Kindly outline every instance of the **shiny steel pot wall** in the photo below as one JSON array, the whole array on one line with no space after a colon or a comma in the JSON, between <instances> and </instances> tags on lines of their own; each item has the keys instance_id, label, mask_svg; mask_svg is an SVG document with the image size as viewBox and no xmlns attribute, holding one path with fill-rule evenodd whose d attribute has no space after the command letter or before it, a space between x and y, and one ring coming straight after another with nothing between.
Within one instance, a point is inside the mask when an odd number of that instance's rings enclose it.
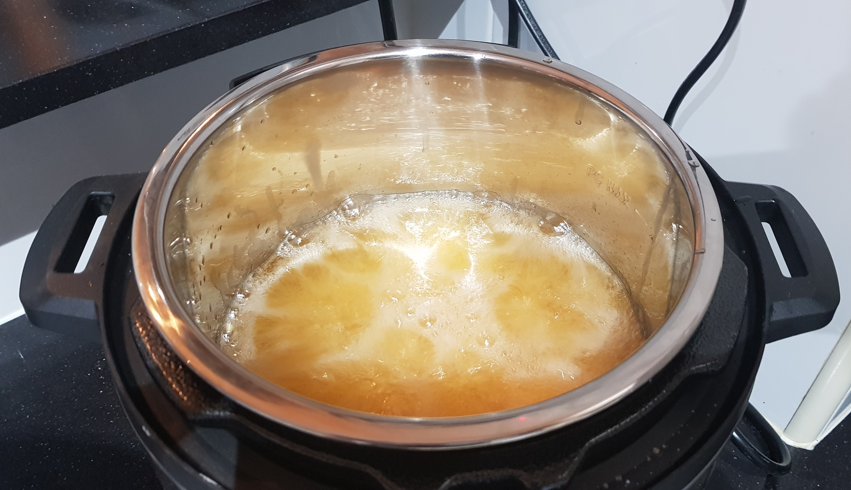
<instances>
[{"instance_id":1,"label":"shiny steel pot wall","mask_svg":"<svg viewBox=\"0 0 851 490\"><path fill-rule=\"evenodd\" d=\"M272 69L232 91L197 116L164 151L144 187L134 223L134 264L145 303L166 339L191 368L226 395L265 416L301 430L333 438L386 445L433 448L488 444L529 436L579 420L617 401L662 368L685 343L704 314L720 270L723 238L717 202L704 173L669 127L637 101L601 80L565 64L501 46L466 42L407 41L360 45L328 51ZM437 190L487 192L503 201L530 203L560 214L607 261L628 288L646 327L644 346L609 373L564 395L524 408L469 417L426 419L378 416L331 407L288 392L253 375L220 350L216 342L237 287L285 241L289 231L328 213L348 196Z\"/></svg>"}]
</instances>

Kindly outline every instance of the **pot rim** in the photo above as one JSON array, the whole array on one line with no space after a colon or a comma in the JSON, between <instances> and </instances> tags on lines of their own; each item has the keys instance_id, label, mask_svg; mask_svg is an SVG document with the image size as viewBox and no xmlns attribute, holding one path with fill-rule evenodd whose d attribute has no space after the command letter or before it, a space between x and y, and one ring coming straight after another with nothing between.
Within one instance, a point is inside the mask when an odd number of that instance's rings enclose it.
<instances>
[{"instance_id":1,"label":"pot rim","mask_svg":"<svg viewBox=\"0 0 851 490\"><path fill-rule=\"evenodd\" d=\"M153 167L143 187L135 213L132 234L132 258L137 284L150 317L170 346L191 369L222 394L246 408L276 422L310 434L346 442L415 449L442 449L491 445L531 437L585 419L624 398L663 368L683 347L702 320L714 292L721 268L723 255L723 226L718 202L706 173L690 150L663 120L640 102L604 80L565 63L540 55L500 45L467 41L409 40L360 44L337 48L301 57L265 71L220 97L199 113L170 141ZM229 118L280 87L324 71L377 59L404 59L423 57L466 59L475 62L486 61L532 71L568 82L610 103L645 131L673 166L686 188L695 224L694 254L691 271L679 302L664 323L636 352L599 378L557 397L516 409L462 417L428 418L388 416L354 411L320 403L288 391L256 375L225 354L196 325L183 306L167 276L163 233L166 205L179 176L202 143Z\"/></svg>"}]
</instances>

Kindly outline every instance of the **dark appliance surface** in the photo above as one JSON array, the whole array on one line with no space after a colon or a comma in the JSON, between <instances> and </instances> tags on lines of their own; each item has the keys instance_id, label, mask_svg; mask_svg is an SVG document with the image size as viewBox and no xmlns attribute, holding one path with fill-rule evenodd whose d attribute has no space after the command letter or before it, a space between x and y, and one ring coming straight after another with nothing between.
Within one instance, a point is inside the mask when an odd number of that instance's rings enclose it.
<instances>
[{"instance_id":1,"label":"dark appliance surface","mask_svg":"<svg viewBox=\"0 0 851 490\"><path fill-rule=\"evenodd\" d=\"M0 326L0 468L0 489L83 488L94 490L128 489L157 490L161 488L152 463L121 409L102 346L82 341L35 327L23 316ZM725 445L705 487L715 490L742 489L763 490L839 489L851 487L851 420L846 420L812 451L792 448L793 470L789 475L770 477L744 457L731 442Z\"/></svg>"},{"instance_id":2,"label":"dark appliance surface","mask_svg":"<svg viewBox=\"0 0 851 490\"><path fill-rule=\"evenodd\" d=\"M154 465L134 433L120 405L101 345L86 342L34 327L24 315L0 326L0 472L0 488L13 490L50 488L103 490L122 489L157 490L162 488L157 478ZM771 477L744 457L732 443L725 444L705 487L714 490L743 489L758 490L851 489L851 420L846 420L812 451L791 448L794 469L787 475Z\"/></svg>"},{"instance_id":3,"label":"dark appliance surface","mask_svg":"<svg viewBox=\"0 0 851 490\"><path fill-rule=\"evenodd\" d=\"M151 478L154 470L168 487L174 483L187 488L275 488L273 482L285 487L460 488L658 488L717 488L759 480L770 488L803 488L776 486L793 478L828 477L842 481L843 464L826 473L794 471L789 476L769 477L748 463L727 441L744 411L766 339L789 336L788 317L769 323L767 304L777 299L763 278L768 276L765 245L753 235L761 226L753 196L768 195L795 211L801 206L764 186L724 183L707 166L720 202L725 223L726 254L719 284L702 326L681 353L652 380L618 404L586 420L531 439L484 448L432 452L391 450L329 441L278 425L226 400L184 366L160 338L141 305L132 272L129 243L132 204L108 219L111 246L101 248L103 282L93 286L103 331L104 358L98 345L84 344L30 327L23 318L0 333L0 361L15 360L9 349L16 344L37 351L42 338L41 357L63 352L64 371L49 362L2 381L3 394L7 383L26 384L12 389L22 401L0 401L0 411L13 414L0 428L3 449L36 433L51 433L50 428L73 426L72 434L98 437L97 428L75 423L89 409L55 401L52 392L96 404L114 428L101 435L102 445L83 444L83 450L63 449L64 458L46 458L67 474L87 477L81 466L98 465L85 486L116 473L141 485L156 484ZM28 465L14 457L17 448L8 447L0 466L0 484L7 477L12 488L55 477L30 454ZM74 371L70 364L82 359L94 360L100 373L111 368L126 420L116 413L116 402L84 394L74 385L94 387L102 394L111 392L107 375L91 377L91 367ZM142 175L88 180L78 188L83 194L118 178L118 188L140 187ZM155 462L147 469L139 446L127 429L127 419ZM812 468L813 458L796 450L794 464ZM803 330L818 328L802 318ZM70 378L69 387L53 371ZM111 464L103 454L119 455ZM33 394L28 407L23 393ZM14 347L23 360L28 355ZM20 336L3 341L6 334Z\"/></svg>"}]
</instances>

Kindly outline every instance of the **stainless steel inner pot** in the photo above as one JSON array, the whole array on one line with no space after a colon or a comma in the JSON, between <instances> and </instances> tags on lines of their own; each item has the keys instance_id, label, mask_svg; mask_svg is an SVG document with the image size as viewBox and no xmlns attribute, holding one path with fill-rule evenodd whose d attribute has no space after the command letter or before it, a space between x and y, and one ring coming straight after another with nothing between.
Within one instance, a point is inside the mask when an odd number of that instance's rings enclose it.
<instances>
[{"instance_id":1,"label":"stainless steel inner pot","mask_svg":"<svg viewBox=\"0 0 851 490\"><path fill-rule=\"evenodd\" d=\"M722 262L723 232L717 201L706 174L674 131L641 103L604 81L564 63L504 46L470 42L429 40L374 43L334 49L292 61L261 74L220 98L195 117L167 146L148 177L139 200L133 230L133 260L138 284L147 309L163 336L188 366L223 394L259 414L296 429L332 439L388 446L429 449L478 446L520 439L576 422L620 400L658 372L686 343L704 315L714 291ZM349 195L409 192L426 190L486 191L508 202L530 202L560 214L608 262L628 289L647 326L645 345L608 373L568 393L522 408L467 417L421 418L379 416L329 406L287 391L254 375L222 351L214 340L240 283L275 251L291 229L324 215Z\"/></svg>"}]
</instances>

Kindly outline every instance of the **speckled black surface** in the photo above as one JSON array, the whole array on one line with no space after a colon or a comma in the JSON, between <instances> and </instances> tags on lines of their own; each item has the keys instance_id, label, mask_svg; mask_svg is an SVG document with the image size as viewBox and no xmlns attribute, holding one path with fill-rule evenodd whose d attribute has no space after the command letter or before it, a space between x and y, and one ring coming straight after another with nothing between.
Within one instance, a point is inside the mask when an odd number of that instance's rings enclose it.
<instances>
[{"instance_id":1,"label":"speckled black surface","mask_svg":"<svg viewBox=\"0 0 851 490\"><path fill-rule=\"evenodd\" d=\"M811 490L815 489L834 490L851 489L851 420L846 419L812 451L789 448L792 455L792 472L786 475L776 477L768 475L752 463L730 442L726 445L706 485L706 490Z\"/></svg>"},{"instance_id":2,"label":"speckled black surface","mask_svg":"<svg viewBox=\"0 0 851 490\"><path fill-rule=\"evenodd\" d=\"M260 0L130 0L118 1L96 0L0 0L0 108L0 128L234 46L361 3L367 0L292 0L282 1Z\"/></svg>"},{"instance_id":3,"label":"speckled black surface","mask_svg":"<svg viewBox=\"0 0 851 490\"><path fill-rule=\"evenodd\" d=\"M83 343L69 337L35 328L23 316L0 327L0 489L59 488L122 489L160 489L159 484L145 450L137 440L114 391L112 378L101 345Z\"/></svg>"},{"instance_id":4,"label":"speckled black surface","mask_svg":"<svg viewBox=\"0 0 851 490\"><path fill-rule=\"evenodd\" d=\"M144 450L137 440L119 405L101 345L85 344L68 337L34 328L23 316L0 327L0 489L23 488L160 489L153 466ZM705 488L712 490L740 489L769 490L851 489L851 421L845 421L812 451L792 449L793 469L791 474L778 477L768 476L748 460L730 443L724 449Z\"/></svg>"}]
</instances>

